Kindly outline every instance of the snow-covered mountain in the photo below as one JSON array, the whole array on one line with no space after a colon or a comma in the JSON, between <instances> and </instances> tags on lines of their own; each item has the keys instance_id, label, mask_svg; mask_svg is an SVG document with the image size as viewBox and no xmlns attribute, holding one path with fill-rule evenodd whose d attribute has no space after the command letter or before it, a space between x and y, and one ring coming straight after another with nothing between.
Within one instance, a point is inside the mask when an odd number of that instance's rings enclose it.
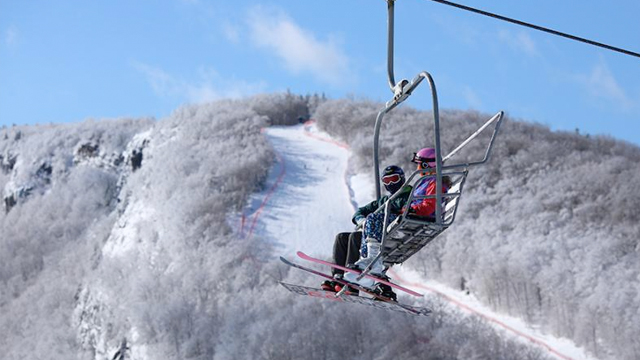
<instances>
[{"instance_id":1,"label":"snow-covered mountain","mask_svg":"<svg viewBox=\"0 0 640 360\"><path fill-rule=\"evenodd\" d=\"M261 130L269 125L294 125L312 115L319 129L350 145L347 175L370 174L372 122L380 104L277 94L180 108L166 120L126 119L75 124L4 128L0 130L0 184L5 205L0 215L0 351L6 359L57 358L112 359L126 343L125 359L136 359L375 358L452 359L461 358L544 359L555 356L540 348L503 334L477 317L454 316L437 296L429 300L436 313L427 321L401 315L293 297L278 285L276 280L313 284L316 279L288 270L276 261L283 245L268 236L268 227L292 234L308 232L297 214L287 215L287 203L281 203L278 213L262 213L259 223L252 223L282 164L272 131L266 137ZM452 287L462 287L495 310L517 316L548 333L569 338L598 358L635 359L640 353L640 327L633 320L640 311L639 280L640 148L611 139L552 132L541 126L512 121L506 123L490 163L470 173L456 225L405 265ZM407 166L410 154L431 138L425 113L400 108L389 116L382 134L382 161ZM445 146L452 147L478 125L479 113L444 112ZM308 163L287 167L291 187L318 181L324 169L314 169L313 158L324 154L309 154ZM307 222L331 233L348 221L343 214L313 214L320 223ZM291 202L304 200L305 190L292 195ZM340 198L345 199L345 187L337 186ZM328 257L332 239L326 239Z\"/></svg>"},{"instance_id":2,"label":"snow-covered mountain","mask_svg":"<svg viewBox=\"0 0 640 360\"><path fill-rule=\"evenodd\" d=\"M449 229L429 248L408 261L407 265L421 269L431 277L454 288L470 291L482 301L499 311L520 317L550 333L570 338L593 353L596 357L622 359L640 359L640 322L631 320L640 313L640 149L636 146L604 136L589 137L577 133L552 132L544 126L517 121L506 121L490 162L471 171L454 228ZM376 113L379 104L341 100L323 104L314 114L319 126L335 137L350 144L361 170L371 168L372 113ZM386 162L409 166L410 154L433 137L430 114L403 107L390 115L381 136L381 153ZM445 149L452 149L488 117L469 112L447 111L442 115L443 141ZM466 156L471 157L482 151L482 141L469 146Z\"/></svg>"}]
</instances>

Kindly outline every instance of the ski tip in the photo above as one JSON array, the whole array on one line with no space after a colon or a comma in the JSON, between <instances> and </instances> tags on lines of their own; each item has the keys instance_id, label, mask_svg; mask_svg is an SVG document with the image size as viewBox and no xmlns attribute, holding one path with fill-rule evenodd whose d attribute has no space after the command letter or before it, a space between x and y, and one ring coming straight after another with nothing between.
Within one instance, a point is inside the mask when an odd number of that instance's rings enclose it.
<instances>
[{"instance_id":1,"label":"ski tip","mask_svg":"<svg viewBox=\"0 0 640 360\"><path fill-rule=\"evenodd\" d=\"M309 256L303 252L301 251L297 251L297 255L302 258L308 258Z\"/></svg>"}]
</instances>

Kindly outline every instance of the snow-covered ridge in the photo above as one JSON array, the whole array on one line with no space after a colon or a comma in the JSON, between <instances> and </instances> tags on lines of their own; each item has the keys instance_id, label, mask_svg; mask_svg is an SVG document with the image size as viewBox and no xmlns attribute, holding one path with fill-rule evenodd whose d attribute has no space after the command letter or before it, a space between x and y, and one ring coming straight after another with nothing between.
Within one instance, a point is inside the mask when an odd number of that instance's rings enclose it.
<instances>
[{"instance_id":1,"label":"snow-covered ridge","mask_svg":"<svg viewBox=\"0 0 640 360\"><path fill-rule=\"evenodd\" d=\"M350 229L348 191L345 186L325 187L324 174L344 184L344 158L348 158L348 180L357 188L353 173L369 173L369 105L351 101L323 104L309 97L281 94L185 107L163 121L136 120L96 121L79 124L0 129L0 189L29 184L42 164L51 164L50 182L37 183L36 190L0 215L0 351L5 359L48 358L53 353L62 358L111 359L126 344L126 359L385 358L422 359L481 358L504 359L552 359L548 352L500 335L482 320L452 321L441 302L433 300L436 314L427 322L381 312L373 314L356 306L346 310L334 304L293 298L277 284L277 280L316 284L310 277L283 269L276 259L285 249L264 233L256 232L250 237L238 236L236 220L252 201L251 195L270 189L270 170L280 173L270 130L264 136L260 130L274 124L293 124L313 113L320 130L331 128L333 138L350 144L351 159L345 149L326 150L343 160L323 167L323 154L292 162L289 202L278 203L282 212L276 218L263 209L261 219L282 221L298 216L308 220L282 236L310 232L324 255L331 245L320 232L332 233L343 225ZM530 164L520 146L522 135L532 128L512 125L493 158L505 157L500 168L489 167L477 173L462 202L469 223L459 222L455 235L448 233L432 257L405 265L456 287L463 275L467 289L484 302L519 313L521 293L536 294L529 282L514 288L501 274L487 270L482 250L490 239L518 239L523 226L544 241L548 240L538 227L517 221L496 224L479 209L509 204L500 214L518 213L528 208L525 202L516 204L500 189L536 189L546 180L560 181L542 153L536 153L536 164ZM638 331L631 321L618 328L618 346L612 345L608 330L620 318L630 319L637 306L632 288L624 288L609 299L589 295L602 284L578 265L572 274L551 280L575 280L583 305L602 304L619 311L597 326L597 358L633 359ZM597 246L618 244L602 254L609 263L591 257L613 285L637 281L634 247L626 246L637 230L625 222L636 218L626 210L637 202L631 190L622 202L607 194L605 199L622 205L604 216L617 217L613 243L603 236ZM576 155L592 173L596 163L591 149L603 145L610 182L625 178L630 189L635 189L636 175L628 170L638 151L610 140L572 139L585 154L578 156L565 149L559 155L564 169ZM593 351L589 335L600 313L558 316L551 325L543 313L532 312L521 317L548 328L575 329L574 341ZM287 214L284 210L308 196L314 185L333 192L347 215L314 212ZM576 252L570 237L560 237L568 242L552 246L551 256L532 255L541 266L531 268L570 274L560 261L569 249L572 257L599 253L593 245ZM579 201L567 221L590 217L589 203L600 204L585 194L580 180L564 190ZM398 141L413 147L417 131L408 132L402 125L413 120L409 111L388 129ZM406 151L385 138L384 161L402 163ZM564 286L561 292L542 292L544 309L570 297L572 286ZM553 144L565 142L564 135L533 130L535 142L543 148L547 136ZM511 271L525 263L522 273L506 272L519 280L530 263L518 256L512 261L497 260ZM493 256L508 257L503 244L490 242ZM133 150L142 147L141 165L133 171ZM543 210L562 205L544 197L540 202ZM545 170L545 174L525 181L520 174ZM477 259L477 277L470 276L471 259ZM312 217L329 222L314 227ZM493 297L486 289L500 285ZM298 144L308 144L309 138L303 135ZM354 139L339 132L361 134ZM591 224L600 225L601 218L594 218ZM326 206L335 205L327 195ZM535 251L531 244L520 248ZM256 224L262 231L270 225ZM337 122L326 122L328 114ZM516 181L520 187L504 185ZM486 186L493 181L502 186ZM515 290L505 295L503 288Z\"/></svg>"},{"instance_id":2,"label":"snow-covered ridge","mask_svg":"<svg viewBox=\"0 0 640 360\"><path fill-rule=\"evenodd\" d=\"M146 144L131 137L139 137L144 135L134 133L140 126L149 127L149 121L139 121L134 125L133 120L120 120L113 123L114 127L121 126L127 128L124 132L114 136L108 133L108 127L103 124L98 125L92 122L76 125L76 129L69 129L73 136L60 140L62 126L42 126L37 133L31 129L19 130L13 129L5 130L5 147L0 158L3 174L9 178L3 185L4 212L9 212L13 206L35 194L45 194L56 182L66 180L74 167L81 166L97 169L101 169L105 172L119 176L137 169L141 161L143 149ZM14 134L11 140L9 132Z\"/></svg>"},{"instance_id":3,"label":"snow-covered ridge","mask_svg":"<svg viewBox=\"0 0 640 360\"><path fill-rule=\"evenodd\" d=\"M591 138L572 133L553 132L540 125L532 125L507 119L502 128L489 163L471 171L462 199L456 224L431 245L429 251L421 251L406 264L451 287L471 292L484 303L501 312L522 318L547 332L572 339L597 357L635 359L640 352L637 336L640 332L640 323L627 320L640 309L638 282L640 278L640 174L637 170L640 160L640 149L636 146L606 137ZM354 164L364 172L371 168L372 127L378 107L375 103L338 100L321 105L314 115L319 127L342 141L349 143L355 156ZM410 166L410 154L417 149L429 145L433 136L430 115L406 107L390 113L381 131L381 155L383 163ZM441 114L442 141L445 153L471 133L487 117L472 112L446 111ZM460 159L471 158L484 146L480 140L477 145L471 144Z\"/></svg>"}]
</instances>

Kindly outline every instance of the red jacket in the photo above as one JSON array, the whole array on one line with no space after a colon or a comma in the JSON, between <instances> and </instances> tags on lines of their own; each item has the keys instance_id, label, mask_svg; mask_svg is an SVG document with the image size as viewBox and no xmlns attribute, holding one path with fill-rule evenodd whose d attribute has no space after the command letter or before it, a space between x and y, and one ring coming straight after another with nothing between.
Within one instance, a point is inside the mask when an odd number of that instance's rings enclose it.
<instances>
[{"instance_id":1,"label":"red jacket","mask_svg":"<svg viewBox=\"0 0 640 360\"><path fill-rule=\"evenodd\" d=\"M436 198L429 198L425 199L413 199L410 206L414 213L419 216L423 216L427 217L435 215L436 205ZM436 181L435 177L427 177L421 181L421 183L414 189L414 196L436 195ZM448 187L443 182L442 191L443 194L448 191ZM445 201L443 197L443 206Z\"/></svg>"}]
</instances>

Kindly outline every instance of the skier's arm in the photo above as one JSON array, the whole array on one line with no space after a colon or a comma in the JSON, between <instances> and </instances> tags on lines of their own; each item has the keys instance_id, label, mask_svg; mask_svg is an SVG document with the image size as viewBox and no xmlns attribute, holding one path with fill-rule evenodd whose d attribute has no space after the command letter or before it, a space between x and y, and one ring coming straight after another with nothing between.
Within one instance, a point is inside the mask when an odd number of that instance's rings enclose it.
<instances>
[{"instance_id":1,"label":"skier's arm","mask_svg":"<svg viewBox=\"0 0 640 360\"><path fill-rule=\"evenodd\" d=\"M397 193L395 194L393 199L389 200L392 202L389 205L390 212L395 214L399 214L403 212L408 199L411 192L413 188L409 185L405 185L399 190L399 194Z\"/></svg>"},{"instance_id":2,"label":"skier's arm","mask_svg":"<svg viewBox=\"0 0 640 360\"><path fill-rule=\"evenodd\" d=\"M414 213L419 216L433 216L435 212L436 208L436 198L429 198L416 202L412 202L411 208L410 212ZM425 194L416 194L419 195L436 195L436 182L432 181L428 186ZM447 183L443 185L442 189L442 193L447 193L449 188L450 181L447 178ZM443 200L443 203L447 200Z\"/></svg>"},{"instance_id":3,"label":"skier's arm","mask_svg":"<svg viewBox=\"0 0 640 360\"><path fill-rule=\"evenodd\" d=\"M354 214L352 218L352 222L356 225L358 225L360 221L365 220L366 216L374 212L378 207L378 202L379 201L375 200L362 207L358 208L358 209Z\"/></svg>"},{"instance_id":4,"label":"skier's arm","mask_svg":"<svg viewBox=\"0 0 640 360\"><path fill-rule=\"evenodd\" d=\"M428 198L417 201L412 202L411 207L411 212L419 216L431 216L435 211L436 205L435 198ZM436 182L432 181L428 186L424 194L415 194L420 196L429 195L435 195L436 191Z\"/></svg>"}]
</instances>

